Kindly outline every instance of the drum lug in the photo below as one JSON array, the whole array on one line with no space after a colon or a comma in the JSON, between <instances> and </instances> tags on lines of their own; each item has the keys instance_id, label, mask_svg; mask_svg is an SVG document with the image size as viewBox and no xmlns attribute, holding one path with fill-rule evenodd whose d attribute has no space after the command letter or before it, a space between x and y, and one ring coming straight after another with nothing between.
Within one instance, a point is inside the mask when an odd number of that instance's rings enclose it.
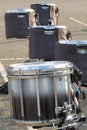
<instances>
[{"instance_id":1,"label":"drum lug","mask_svg":"<svg viewBox=\"0 0 87 130\"><path fill-rule=\"evenodd\" d=\"M64 109L68 111L72 111L72 105L71 104L67 104L67 102L64 102Z\"/></svg>"},{"instance_id":2,"label":"drum lug","mask_svg":"<svg viewBox=\"0 0 87 130\"><path fill-rule=\"evenodd\" d=\"M71 104L67 104L67 102L64 102L64 106L60 107L59 105L59 107L55 107L55 114L57 115L62 112L64 112L64 113L68 111L71 112L72 110L72 105Z\"/></svg>"},{"instance_id":3,"label":"drum lug","mask_svg":"<svg viewBox=\"0 0 87 130\"><path fill-rule=\"evenodd\" d=\"M62 112L63 108L64 107L55 107L55 114L57 115Z\"/></svg>"}]
</instances>

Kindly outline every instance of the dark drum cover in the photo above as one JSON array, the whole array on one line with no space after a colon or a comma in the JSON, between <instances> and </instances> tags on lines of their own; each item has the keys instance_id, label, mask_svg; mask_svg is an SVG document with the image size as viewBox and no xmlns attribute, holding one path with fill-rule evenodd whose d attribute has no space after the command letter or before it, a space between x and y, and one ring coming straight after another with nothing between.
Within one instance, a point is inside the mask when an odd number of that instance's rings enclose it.
<instances>
[{"instance_id":1,"label":"dark drum cover","mask_svg":"<svg viewBox=\"0 0 87 130\"><path fill-rule=\"evenodd\" d=\"M29 56L30 58L39 59L50 60L54 60L55 58L55 43L59 40L67 40L67 28L64 26L34 26L30 28L29 33Z\"/></svg>"},{"instance_id":2,"label":"dark drum cover","mask_svg":"<svg viewBox=\"0 0 87 130\"><path fill-rule=\"evenodd\" d=\"M43 4L38 3L34 4L31 4L31 8L35 10L36 12L37 14L38 12L39 18L39 24L42 25L48 25L49 24L58 25L58 24L59 10L55 4ZM53 23L50 23L51 22Z\"/></svg>"},{"instance_id":3,"label":"dark drum cover","mask_svg":"<svg viewBox=\"0 0 87 130\"><path fill-rule=\"evenodd\" d=\"M29 36L29 27L34 25L35 27L36 23L36 18L35 14L36 15L34 10L32 9L20 9L16 10L12 10L6 11L4 18L5 20L5 28L6 38L25 38Z\"/></svg>"},{"instance_id":4,"label":"dark drum cover","mask_svg":"<svg viewBox=\"0 0 87 130\"><path fill-rule=\"evenodd\" d=\"M83 86L87 86L87 59L86 61L87 57L87 41L83 40L84 41L76 41L72 40L70 41L60 41L55 44L55 60L66 60L71 62L77 66L78 68L82 73L82 84Z\"/></svg>"}]
</instances>

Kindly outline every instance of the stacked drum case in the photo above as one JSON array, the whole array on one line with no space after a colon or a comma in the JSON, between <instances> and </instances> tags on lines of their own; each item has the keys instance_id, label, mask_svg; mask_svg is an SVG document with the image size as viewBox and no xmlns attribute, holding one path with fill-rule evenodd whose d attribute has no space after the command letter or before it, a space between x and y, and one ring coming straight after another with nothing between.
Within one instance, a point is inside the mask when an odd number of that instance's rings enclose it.
<instances>
[{"instance_id":1,"label":"stacked drum case","mask_svg":"<svg viewBox=\"0 0 87 130\"><path fill-rule=\"evenodd\" d=\"M82 85L85 86L87 85L87 59L86 61L87 57L87 41L75 41L71 40L73 41L61 41L56 43L55 46L55 60L61 60L59 61L64 60L71 61L73 63L79 68L80 71L81 69L82 75Z\"/></svg>"},{"instance_id":2,"label":"stacked drum case","mask_svg":"<svg viewBox=\"0 0 87 130\"><path fill-rule=\"evenodd\" d=\"M21 38L28 37L29 35L29 27L33 26L34 24L34 27L37 23L36 24L37 19L36 15L37 15L33 9L19 9L15 10L10 10L5 13L5 26L6 38Z\"/></svg>"},{"instance_id":3,"label":"stacked drum case","mask_svg":"<svg viewBox=\"0 0 87 130\"><path fill-rule=\"evenodd\" d=\"M55 44L59 39L63 39L67 40L67 30L65 26L32 26L34 27L30 28L29 33L29 56L30 58L39 59L50 60L54 60L55 58Z\"/></svg>"},{"instance_id":4,"label":"stacked drum case","mask_svg":"<svg viewBox=\"0 0 87 130\"><path fill-rule=\"evenodd\" d=\"M38 12L39 17L39 21L40 25L48 25L50 21L50 19L53 23L53 25L58 25L58 22L59 10L56 6L55 4L41 4L37 3L35 4L31 4L31 8L35 10L36 12L37 14Z\"/></svg>"},{"instance_id":5,"label":"stacked drum case","mask_svg":"<svg viewBox=\"0 0 87 130\"><path fill-rule=\"evenodd\" d=\"M83 86L87 86L87 59L86 61L87 57L87 41L84 43L83 41L82 43L79 47L78 45L77 52L78 55L77 56L78 66L79 68L82 72L82 82Z\"/></svg>"},{"instance_id":6,"label":"stacked drum case","mask_svg":"<svg viewBox=\"0 0 87 130\"><path fill-rule=\"evenodd\" d=\"M77 64L77 48L75 44L67 44L67 41L65 41L63 45L63 43L60 43L60 41L56 43L55 46L55 60L61 60L59 61L63 60L67 60L73 62L75 64ZM63 42L62 40L61 42Z\"/></svg>"}]
</instances>

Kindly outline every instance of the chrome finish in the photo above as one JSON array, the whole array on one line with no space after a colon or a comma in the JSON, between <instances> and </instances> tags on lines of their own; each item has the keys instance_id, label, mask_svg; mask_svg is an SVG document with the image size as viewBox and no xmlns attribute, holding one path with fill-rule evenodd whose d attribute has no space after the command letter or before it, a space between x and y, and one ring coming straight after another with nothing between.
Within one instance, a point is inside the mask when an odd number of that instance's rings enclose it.
<instances>
[{"instance_id":1,"label":"chrome finish","mask_svg":"<svg viewBox=\"0 0 87 130\"><path fill-rule=\"evenodd\" d=\"M9 66L9 68L8 72L9 76L26 76L24 75L29 76L31 75L36 76L36 72L38 75L42 74L46 74L46 75L50 74L61 75L69 74L73 73L73 64L71 62L65 61L53 61L45 62L41 61L43 62L34 62L28 63L14 64Z\"/></svg>"},{"instance_id":2,"label":"chrome finish","mask_svg":"<svg viewBox=\"0 0 87 130\"><path fill-rule=\"evenodd\" d=\"M11 83L11 79L9 77L8 81L8 85L9 89L7 90L9 90L9 94L10 104L10 109L11 117L13 115L13 111L12 100L12 92L11 88L12 84Z\"/></svg>"},{"instance_id":3,"label":"chrome finish","mask_svg":"<svg viewBox=\"0 0 87 130\"><path fill-rule=\"evenodd\" d=\"M21 113L22 111L21 115L22 113L22 118L24 118L24 107L23 100L22 87L22 81L20 79L20 95L21 107Z\"/></svg>"},{"instance_id":4,"label":"chrome finish","mask_svg":"<svg viewBox=\"0 0 87 130\"><path fill-rule=\"evenodd\" d=\"M70 75L68 75L67 78L68 92L69 96L69 104L71 104L71 86L70 79Z\"/></svg>"},{"instance_id":5,"label":"chrome finish","mask_svg":"<svg viewBox=\"0 0 87 130\"><path fill-rule=\"evenodd\" d=\"M58 115L58 101L57 90L56 79L55 78L56 78L55 76L53 81L54 81L54 90L55 102L55 113L57 117Z\"/></svg>"},{"instance_id":6,"label":"chrome finish","mask_svg":"<svg viewBox=\"0 0 87 130\"><path fill-rule=\"evenodd\" d=\"M59 119L46 120L40 121L42 120L36 121L26 121L22 120L12 119L12 121L18 124L30 126L43 126L41 127L46 126L52 126L54 121L57 121Z\"/></svg>"},{"instance_id":7,"label":"chrome finish","mask_svg":"<svg viewBox=\"0 0 87 130\"><path fill-rule=\"evenodd\" d=\"M82 49L78 48L77 49L77 53L82 54L87 54L87 48L86 50L84 46L84 49L80 48Z\"/></svg>"},{"instance_id":8,"label":"chrome finish","mask_svg":"<svg viewBox=\"0 0 87 130\"><path fill-rule=\"evenodd\" d=\"M16 123L27 124L33 126L41 126L52 125L52 122L56 120L56 118L58 118L60 111L61 113L63 109L66 111L71 109L70 104L71 106L72 101L71 92L72 84L70 80L70 74L73 74L73 65L71 62L65 61L51 61L47 62L41 61L43 62L35 62L16 64L10 65L8 72L9 84L10 87L9 92L10 90L11 106L12 120L16 122ZM17 104L19 105L19 109L17 108ZM17 115L15 117L15 115L17 111ZM65 108L65 103L67 104ZM36 108L34 109L32 107L32 106ZM32 114L32 109L33 109L33 113ZM29 102L28 100L29 98ZM13 105L12 103L13 101ZM49 107L48 105L49 103ZM51 113L51 117L50 115Z\"/></svg>"},{"instance_id":9,"label":"chrome finish","mask_svg":"<svg viewBox=\"0 0 87 130\"><path fill-rule=\"evenodd\" d=\"M38 78L36 78L36 87L37 99L37 104L38 116L40 120L41 115L40 110L40 99L39 94L39 90L38 85L39 87L38 82Z\"/></svg>"}]
</instances>

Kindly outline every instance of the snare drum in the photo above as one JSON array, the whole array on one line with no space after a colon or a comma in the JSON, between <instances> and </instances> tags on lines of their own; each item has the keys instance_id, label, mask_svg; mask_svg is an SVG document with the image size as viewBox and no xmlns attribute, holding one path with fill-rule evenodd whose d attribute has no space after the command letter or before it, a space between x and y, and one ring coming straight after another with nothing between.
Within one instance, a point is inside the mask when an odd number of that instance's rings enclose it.
<instances>
[{"instance_id":1,"label":"snare drum","mask_svg":"<svg viewBox=\"0 0 87 130\"><path fill-rule=\"evenodd\" d=\"M67 104L71 104L73 100L71 92L71 89L72 85L70 76L73 72L73 65L71 62L63 61L53 61L45 62L41 61L43 62L32 62L28 63L14 64L9 66L8 77L9 81L8 82L9 86L10 102L11 113L12 119L18 123L22 123L27 124L33 126L43 126L52 125L52 121L55 120L58 115L57 108L61 106L61 107L64 106L64 103L67 102Z\"/></svg>"}]
</instances>

